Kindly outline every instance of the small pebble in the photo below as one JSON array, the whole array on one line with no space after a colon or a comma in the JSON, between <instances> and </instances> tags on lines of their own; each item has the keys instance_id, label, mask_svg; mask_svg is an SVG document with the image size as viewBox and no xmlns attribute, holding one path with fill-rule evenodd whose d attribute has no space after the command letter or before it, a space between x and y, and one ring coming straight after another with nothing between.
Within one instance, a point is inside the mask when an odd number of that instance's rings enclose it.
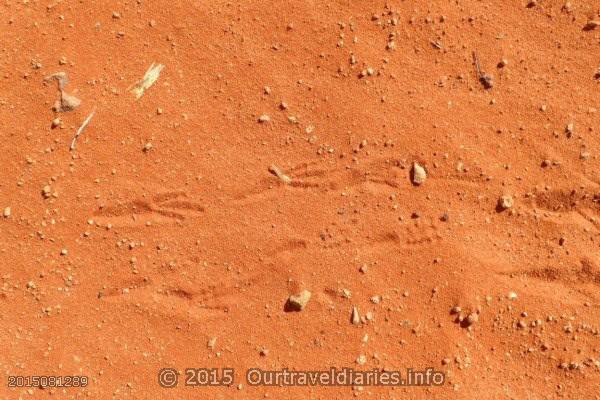
<instances>
[{"instance_id":1,"label":"small pebble","mask_svg":"<svg viewBox=\"0 0 600 400\"><path fill-rule=\"evenodd\" d=\"M483 73L479 79L481 83L484 87L485 89L489 89L493 88L494 84L494 79L492 75L491 74Z\"/></svg>"},{"instance_id":2,"label":"small pebble","mask_svg":"<svg viewBox=\"0 0 600 400\"><path fill-rule=\"evenodd\" d=\"M271 121L271 120L270 116L264 114L260 116L258 120L259 123L267 123Z\"/></svg>"},{"instance_id":3,"label":"small pebble","mask_svg":"<svg viewBox=\"0 0 600 400\"><path fill-rule=\"evenodd\" d=\"M359 355L359 356L356 361L357 364L362 365L366 364L367 360L367 357L364 355Z\"/></svg>"},{"instance_id":4,"label":"small pebble","mask_svg":"<svg viewBox=\"0 0 600 400\"><path fill-rule=\"evenodd\" d=\"M359 325L360 323L360 315L357 307L353 307L351 315L351 323L354 325Z\"/></svg>"},{"instance_id":5,"label":"small pebble","mask_svg":"<svg viewBox=\"0 0 600 400\"><path fill-rule=\"evenodd\" d=\"M508 195L502 195L498 201L498 207L500 210L504 210L512 208L514 204L514 201L512 197Z\"/></svg>"},{"instance_id":6,"label":"small pebble","mask_svg":"<svg viewBox=\"0 0 600 400\"><path fill-rule=\"evenodd\" d=\"M215 337L211 337L207 342L207 347L212 350L214 350L215 346L216 346L217 338Z\"/></svg>"},{"instance_id":7,"label":"small pebble","mask_svg":"<svg viewBox=\"0 0 600 400\"><path fill-rule=\"evenodd\" d=\"M11 216L11 208L9 207L5 207L3 211L3 215L6 219L7 218Z\"/></svg>"},{"instance_id":8,"label":"small pebble","mask_svg":"<svg viewBox=\"0 0 600 400\"><path fill-rule=\"evenodd\" d=\"M598 20L591 20L584 26L584 30L589 31L593 30L599 27L600 27L600 21Z\"/></svg>"},{"instance_id":9,"label":"small pebble","mask_svg":"<svg viewBox=\"0 0 600 400\"><path fill-rule=\"evenodd\" d=\"M303 291L296 295L292 295L288 298L287 307L291 311L301 311L305 308L311 297L311 292L307 290L303 290Z\"/></svg>"},{"instance_id":10,"label":"small pebble","mask_svg":"<svg viewBox=\"0 0 600 400\"><path fill-rule=\"evenodd\" d=\"M427 175L426 171L422 166L415 162L413 165L412 172L412 183L417 186L422 184L426 181L427 177Z\"/></svg>"},{"instance_id":11,"label":"small pebble","mask_svg":"<svg viewBox=\"0 0 600 400\"><path fill-rule=\"evenodd\" d=\"M565 131L567 135L567 137L571 137L574 132L574 123L570 123L565 127Z\"/></svg>"},{"instance_id":12,"label":"small pebble","mask_svg":"<svg viewBox=\"0 0 600 400\"><path fill-rule=\"evenodd\" d=\"M476 313L470 313L465 320L466 325L467 327L473 325L479 321L479 315Z\"/></svg>"},{"instance_id":13,"label":"small pebble","mask_svg":"<svg viewBox=\"0 0 600 400\"><path fill-rule=\"evenodd\" d=\"M60 105L59 106L57 111L64 112L66 112L74 110L80 106L82 101L78 98L63 91L61 95Z\"/></svg>"}]
</instances>

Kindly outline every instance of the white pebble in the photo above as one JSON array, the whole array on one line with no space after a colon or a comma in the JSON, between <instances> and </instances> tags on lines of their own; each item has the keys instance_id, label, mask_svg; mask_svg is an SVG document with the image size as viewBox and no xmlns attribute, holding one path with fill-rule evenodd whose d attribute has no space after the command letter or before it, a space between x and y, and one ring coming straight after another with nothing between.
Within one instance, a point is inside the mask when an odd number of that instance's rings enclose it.
<instances>
[{"instance_id":1,"label":"white pebble","mask_svg":"<svg viewBox=\"0 0 600 400\"><path fill-rule=\"evenodd\" d=\"M427 179L427 175L426 171L422 166L415 162L413 165L412 172L412 180L413 184L418 186L419 185L423 184L426 180Z\"/></svg>"}]
</instances>

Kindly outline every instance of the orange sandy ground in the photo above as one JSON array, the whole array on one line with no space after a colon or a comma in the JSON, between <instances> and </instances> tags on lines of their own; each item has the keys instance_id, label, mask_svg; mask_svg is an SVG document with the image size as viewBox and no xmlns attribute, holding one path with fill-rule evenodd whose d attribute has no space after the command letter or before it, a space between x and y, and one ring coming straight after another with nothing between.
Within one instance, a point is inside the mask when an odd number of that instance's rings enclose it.
<instances>
[{"instance_id":1,"label":"orange sandy ground","mask_svg":"<svg viewBox=\"0 0 600 400\"><path fill-rule=\"evenodd\" d=\"M600 65L600 28L583 30L589 20L600 20L598 2L541 0L529 7L523 1L275 1L128 1L4 0L0 6L0 212L10 206L10 215L0 218L0 398L5 399L278 399L547 399L600 399L600 161L600 81L593 76ZM447 374L443 387L249 387L243 372L252 367L277 370L342 368L403 370L432 367ZM156 380L159 368L235 367L234 386L222 388L161 388ZM8 388L9 375L87 375L87 388ZM83 100L76 110L56 115L51 109L58 95L55 83L44 83L44 77L62 70L70 75L66 91ZM166 65L158 81L138 102L129 90L154 61ZM313 294L302 312L283 312L288 297L305 289ZM494 87L486 91L478 81L470 54L477 51L483 71L494 76ZM409 172L415 160L427 169L427 182L413 187ZM94 108L96 113L73 151L68 150L75 131ZM500 196L511 195L515 206L500 213L495 207ZM268 171L276 164L292 181L288 186ZM455 321L470 314L479 317L469 328ZM359 325L349 322L354 305L363 319Z\"/></svg>"}]
</instances>

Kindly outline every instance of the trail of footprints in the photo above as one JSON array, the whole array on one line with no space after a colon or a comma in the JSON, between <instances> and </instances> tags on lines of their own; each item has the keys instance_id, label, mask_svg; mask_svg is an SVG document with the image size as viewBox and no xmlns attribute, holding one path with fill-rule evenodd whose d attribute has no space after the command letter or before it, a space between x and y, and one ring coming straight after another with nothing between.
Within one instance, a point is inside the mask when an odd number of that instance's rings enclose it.
<instances>
[{"instance_id":1,"label":"trail of footprints","mask_svg":"<svg viewBox=\"0 0 600 400\"><path fill-rule=\"evenodd\" d=\"M600 223L596 222L600 214L600 194L582 190L562 188L546 192L537 192L531 196L528 202L531 207L541 210L545 213L544 219L558 225L576 226L582 228L598 227ZM600 285L600 269L598 259L594 254L590 253L587 257L582 258L579 264L575 263L566 267L558 267L550 265L532 269L522 272L516 271L508 273L502 275L511 275L515 274L542 281L559 283L566 286L575 288L578 284L587 283Z\"/></svg>"},{"instance_id":2,"label":"trail of footprints","mask_svg":"<svg viewBox=\"0 0 600 400\"><path fill-rule=\"evenodd\" d=\"M234 294L237 286L224 287L208 286L199 290L191 290L175 285L151 281L143 278L139 278L99 291L98 298L107 301L115 301L143 305L147 308L169 313L173 312L184 313L193 317L204 318L207 312L226 312L228 308L223 299ZM118 201L113 204L102 207L93 214L93 219L100 225L110 224L116 227L137 227L145 225L156 225L181 222L190 219L200 217L205 210L204 206L194 201L183 191L171 191L137 199ZM290 185L293 189L305 189L334 190L340 186L349 187L360 185L382 185L393 188L399 188L401 179L406 179L406 172L396 163L385 160L380 160L362 169L349 171L337 169L315 168L316 162L303 163L285 172L293 179ZM422 227L418 229L408 226L402 232L392 231L373 235L367 234L363 246L388 245L403 247L421 246L431 244L441 239L434 227ZM313 246L329 248L344 246L347 242L334 240L324 240L306 241L302 239L291 239L273 243L264 255L271 258L289 257L290 253L310 251ZM233 201L237 203L241 200L261 198L268 192L281 186L281 182L276 177L268 176L252 189L236 197Z\"/></svg>"},{"instance_id":3,"label":"trail of footprints","mask_svg":"<svg viewBox=\"0 0 600 400\"><path fill-rule=\"evenodd\" d=\"M97 297L103 301L132 304L147 310L152 310L167 314L179 314L184 318L190 317L199 319L203 319L209 315L218 315L229 311L233 303L229 298L234 296L245 285L249 285L253 280L234 285L220 284L205 285L198 290L195 284L193 290L190 283L179 285L154 282L147 278L136 278L121 283L120 285L104 288L98 292Z\"/></svg>"}]
</instances>

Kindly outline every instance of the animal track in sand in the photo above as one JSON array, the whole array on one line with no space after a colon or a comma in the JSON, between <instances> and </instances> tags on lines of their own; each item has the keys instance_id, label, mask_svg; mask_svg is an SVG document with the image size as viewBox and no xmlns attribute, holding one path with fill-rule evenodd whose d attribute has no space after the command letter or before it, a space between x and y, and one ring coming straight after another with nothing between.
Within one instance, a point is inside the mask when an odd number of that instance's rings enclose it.
<instances>
[{"instance_id":1,"label":"animal track in sand","mask_svg":"<svg viewBox=\"0 0 600 400\"><path fill-rule=\"evenodd\" d=\"M588 258L582 258L580 263L569 266L563 266L559 267L551 266L540 268L531 269L523 272L518 272L502 273L502 275L511 275L515 274L547 282L558 282L566 286L576 287L581 284L591 284L600 285L600 268L597 263Z\"/></svg>"},{"instance_id":2,"label":"animal track in sand","mask_svg":"<svg viewBox=\"0 0 600 400\"><path fill-rule=\"evenodd\" d=\"M406 248L424 246L436 243L442 240L442 236L438 233L437 229L434 225L428 226L424 225L420 227L415 227L407 226L403 228L403 232L399 233L395 230L381 233L372 238L372 242L376 244L384 244L389 243Z\"/></svg>"},{"instance_id":3,"label":"animal track in sand","mask_svg":"<svg viewBox=\"0 0 600 400\"><path fill-rule=\"evenodd\" d=\"M555 190L545 193L537 193L535 199L535 204L539 207L552 212L562 212L574 210L578 211L584 208L593 209L600 212L600 194L592 194L575 190Z\"/></svg>"},{"instance_id":4,"label":"animal track in sand","mask_svg":"<svg viewBox=\"0 0 600 400\"><path fill-rule=\"evenodd\" d=\"M410 186L408 168L403 168L398 160L386 158L380 158L363 165L348 165L337 162L325 164L316 160L300 163L294 166L286 168L281 168L281 172L292 180L288 183L283 182L275 176L266 176L256 185L252 188L234 196L235 201L262 198L275 189L286 187L294 189L319 190L323 191L338 190L358 186L365 186L370 189L377 191L377 187L382 185L394 189Z\"/></svg>"},{"instance_id":5,"label":"animal track in sand","mask_svg":"<svg viewBox=\"0 0 600 400\"><path fill-rule=\"evenodd\" d=\"M208 285L200 289L175 285L162 284L145 278L137 278L102 290L98 294L98 299L127 305L134 304L145 310L158 312L168 316L173 313L179 314L183 317L190 316L197 318L204 318L215 313L229 312L231 303L226 298L235 296L237 286Z\"/></svg>"},{"instance_id":6,"label":"animal track in sand","mask_svg":"<svg viewBox=\"0 0 600 400\"><path fill-rule=\"evenodd\" d=\"M600 213L600 194L577 190L562 189L545 192L536 192L529 201L531 207L544 211L543 219L559 225L571 225L589 229L598 228L598 224L597 220Z\"/></svg>"},{"instance_id":7,"label":"animal track in sand","mask_svg":"<svg viewBox=\"0 0 600 400\"><path fill-rule=\"evenodd\" d=\"M116 204L102 207L92 215L94 219L99 225L128 226L135 226L153 224L169 223L186 220L188 218L196 217L205 210L204 206L195 202L187 200L187 194L181 191L160 193L152 196L151 200L142 199L138 199L121 202L117 202Z\"/></svg>"}]
</instances>

